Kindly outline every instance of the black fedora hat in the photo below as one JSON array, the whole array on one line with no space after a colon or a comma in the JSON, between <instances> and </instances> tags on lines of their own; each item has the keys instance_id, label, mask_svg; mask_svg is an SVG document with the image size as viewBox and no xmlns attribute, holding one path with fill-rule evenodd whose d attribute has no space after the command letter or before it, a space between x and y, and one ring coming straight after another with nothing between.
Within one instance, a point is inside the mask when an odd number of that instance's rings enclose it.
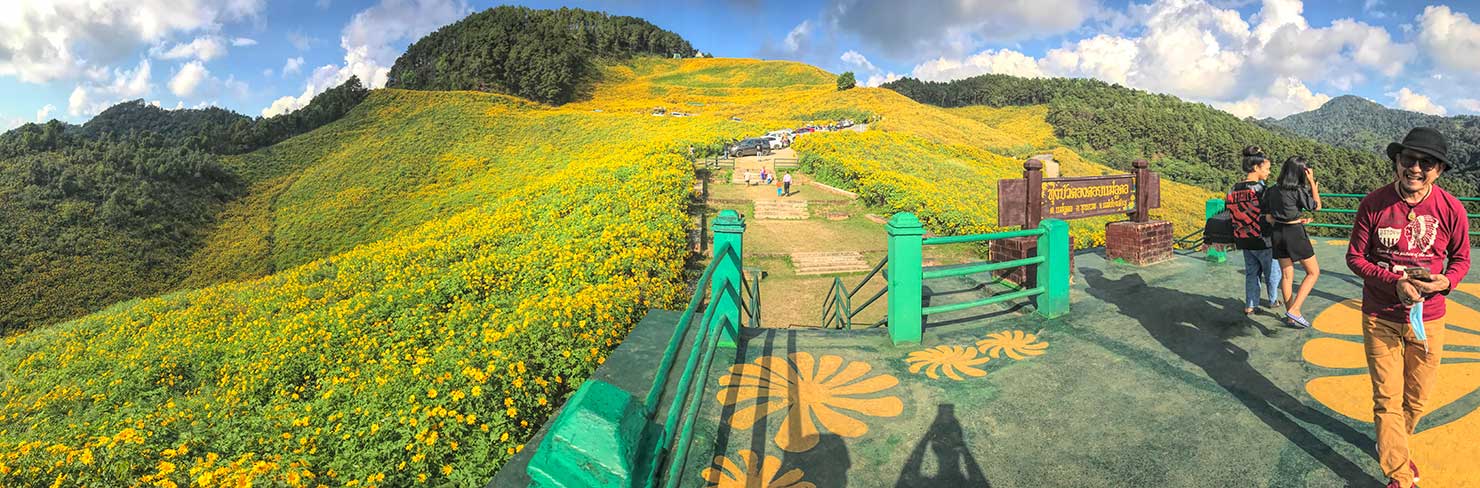
<instances>
[{"instance_id":1,"label":"black fedora hat","mask_svg":"<svg viewBox=\"0 0 1480 488\"><path fill-rule=\"evenodd\" d=\"M1447 143L1443 134L1433 128L1425 127L1418 127L1413 129L1406 135L1401 143L1391 143L1386 147L1386 152L1390 160L1395 161L1398 153L1404 149L1408 149L1420 152L1440 160L1444 165L1445 170L1449 169L1452 165L1447 156Z\"/></svg>"}]
</instances>

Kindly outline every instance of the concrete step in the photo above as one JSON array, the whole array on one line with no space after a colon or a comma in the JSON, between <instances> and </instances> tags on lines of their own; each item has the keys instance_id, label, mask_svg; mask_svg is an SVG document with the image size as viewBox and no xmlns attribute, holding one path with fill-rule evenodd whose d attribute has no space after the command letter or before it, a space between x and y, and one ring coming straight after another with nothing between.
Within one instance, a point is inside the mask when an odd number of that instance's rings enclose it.
<instances>
[{"instance_id":1,"label":"concrete step","mask_svg":"<svg viewBox=\"0 0 1480 488\"><path fill-rule=\"evenodd\" d=\"M807 219L809 215L807 202L803 200L790 201L774 200L758 200L754 202L755 208L755 219Z\"/></svg>"},{"instance_id":2,"label":"concrete step","mask_svg":"<svg viewBox=\"0 0 1480 488\"><path fill-rule=\"evenodd\" d=\"M862 253L854 252L801 252L791 254L791 260L797 275L805 275L860 272L865 272L872 269L872 264L864 260Z\"/></svg>"}]
</instances>

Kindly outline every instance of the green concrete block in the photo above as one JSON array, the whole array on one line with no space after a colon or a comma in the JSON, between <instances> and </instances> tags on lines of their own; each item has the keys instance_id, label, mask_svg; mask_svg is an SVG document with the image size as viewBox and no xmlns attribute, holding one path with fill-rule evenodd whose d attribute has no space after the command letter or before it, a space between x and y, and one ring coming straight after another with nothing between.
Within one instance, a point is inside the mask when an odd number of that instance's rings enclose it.
<instances>
[{"instance_id":1,"label":"green concrete block","mask_svg":"<svg viewBox=\"0 0 1480 488\"><path fill-rule=\"evenodd\" d=\"M642 475L637 468L638 451L646 421L641 400L612 384L603 381L594 380L585 382L569 400L561 416L554 423L528 466L528 472L535 487L550 487L630 486Z\"/></svg>"},{"instance_id":2,"label":"green concrete block","mask_svg":"<svg viewBox=\"0 0 1480 488\"><path fill-rule=\"evenodd\" d=\"M922 337L923 318L922 311L923 277L923 236L925 229L916 216L907 212L894 214L886 225L888 254L887 279L888 332L892 344L920 343Z\"/></svg>"}]
</instances>

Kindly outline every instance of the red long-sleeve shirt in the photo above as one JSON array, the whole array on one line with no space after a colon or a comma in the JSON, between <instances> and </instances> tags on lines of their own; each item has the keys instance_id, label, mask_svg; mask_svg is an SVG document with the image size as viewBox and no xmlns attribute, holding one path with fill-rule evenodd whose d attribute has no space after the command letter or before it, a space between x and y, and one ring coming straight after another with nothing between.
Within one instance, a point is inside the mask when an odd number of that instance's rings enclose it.
<instances>
[{"instance_id":1,"label":"red long-sleeve shirt","mask_svg":"<svg viewBox=\"0 0 1480 488\"><path fill-rule=\"evenodd\" d=\"M1451 282L1450 290L1463 280L1470 267L1469 225L1465 208L1454 196L1436 185L1425 200L1411 209L1416 218L1409 221L1410 206L1401 199L1393 185L1389 184L1373 191L1362 199L1355 218L1346 259L1350 269L1364 279L1362 312L1387 320L1402 322L1407 321L1407 310L1397 295L1396 284L1403 276L1400 272L1403 268L1420 266L1435 274L1442 274ZM1424 321L1436 320L1445 316L1445 297L1448 289L1427 298L1424 303Z\"/></svg>"}]
</instances>

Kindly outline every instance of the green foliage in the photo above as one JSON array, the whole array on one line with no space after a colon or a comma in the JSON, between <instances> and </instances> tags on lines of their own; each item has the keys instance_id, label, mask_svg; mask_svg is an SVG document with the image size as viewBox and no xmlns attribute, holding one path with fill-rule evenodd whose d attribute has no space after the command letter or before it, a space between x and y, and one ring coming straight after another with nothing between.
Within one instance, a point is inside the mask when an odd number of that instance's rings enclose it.
<instances>
[{"instance_id":1,"label":"green foliage","mask_svg":"<svg viewBox=\"0 0 1480 488\"><path fill-rule=\"evenodd\" d=\"M193 285L242 276L225 269L186 267L187 262L205 242L219 212L247 189L238 173L218 162L217 154L244 152L306 132L337 119L363 100L368 91L353 77L340 86L319 94L305 108L277 117L252 119L220 108L164 110L138 100L116 104L78 128L54 120L46 124L29 124L0 136L0 244L0 333L70 318L128 298L155 295L173 288L189 275L197 278ZM238 252L251 247L234 246Z\"/></svg>"},{"instance_id":2,"label":"green foliage","mask_svg":"<svg viewBox=\"0 0 1480 488\"><path fill-rule=\"evenodd\" d=\"M603 58L623 58L638 54L692 56L695 51L689 43L676 34L659 28L641 19L576 9L536 10L523 7L504 6L486 10L444 27L412 44L397 60L389 74L388 87L427 90L464 90L497 91L551 104L563 104L576 98L581 87L590 82L596 73L595 60Z\"/></svg>"},{"instance_id":3,"label":"green foliage","mask_svg":"<svg viewBox=\"0 0 1480 488\"><path fill-rule=\"evenodd\" d=\"M1048 119L1059 139L1091 158L1128 170L1133 160L1144 157L1153 163L1152 169L1174 180L1192 183L1212 191L1224 191L1242 176L1238 158L1243 146L1260 145L1277 162L1297 154L1317 161L1323 190L1347 193L1364 193L1390 179L1385 162L1370 152L1340 148L1275 132L1203 104L1185 102L1170 95L1158 95L1086 79L1029 79L1000 75L984 75L946 83L925 82L907 77L884 86L921 102L950 107L980 104L998 107L1048 104Z\"/></svg>"},{"instance_id":4,"label":"green foliage","mask_svg":"<svg viewBox=\"0 0 1480 488\"><path fill-rule=\"evenodd\" d=\"M245 188L237 178L218 164L215 157L199 150L167 144L165 138L150 132L120 136L106 134L98 140L64 134L57 120L43 126L32 124L0 137L0 245L0 334L76 316L120 300L163 292L182 278L184 260L198 246L213 215Z\"/></svg>"},{"instance_id":5,"label":"green foliage","mask_svg":"<svg viewBox=\"0 0 1480 488\"><path fill-rule=\"evenodd\" d=\"M856 86L856 80L853 72L849 71L838 76L837 81L837 89L840 91L851 89Z\"/></svg>"},{"instance_id":6,"label":"green foliage","mask_svg":"<svg viewBox=\"0 0 1480 488\"><path fill-rule=\"evenodd\" d=\"M792 119L803 121L826 121L831 122L845 119L849 119L857 123L864 123L876 115L871 111L853 107L841 107L814 111L806 113L796 114Z\"/></svg>"},{"instance_id":7,"label":"green foliage","mask_svg":"<svg viewBox=\"0 0 1480 488\"><path fill-rule=\"evenodd\" d=\"M1461 180L1469 185L1480 187L1480 117L1472 116L1445 117L1389 108L1357 96L1342 96L1331 100L1316 110L1291 115L1283 119L1268 119L1258 122L1267 127L1278 128L1334 146L1378 154L1385 160L1385 148L1389 143L1399 141L1410 130L1416 127L1432 127L1444 134L1449 145L1449 155L1454 165L1446 176ZM1451 181L1444 181L1444 187L1453 186Z\"/></svg>"}]
</instances>

